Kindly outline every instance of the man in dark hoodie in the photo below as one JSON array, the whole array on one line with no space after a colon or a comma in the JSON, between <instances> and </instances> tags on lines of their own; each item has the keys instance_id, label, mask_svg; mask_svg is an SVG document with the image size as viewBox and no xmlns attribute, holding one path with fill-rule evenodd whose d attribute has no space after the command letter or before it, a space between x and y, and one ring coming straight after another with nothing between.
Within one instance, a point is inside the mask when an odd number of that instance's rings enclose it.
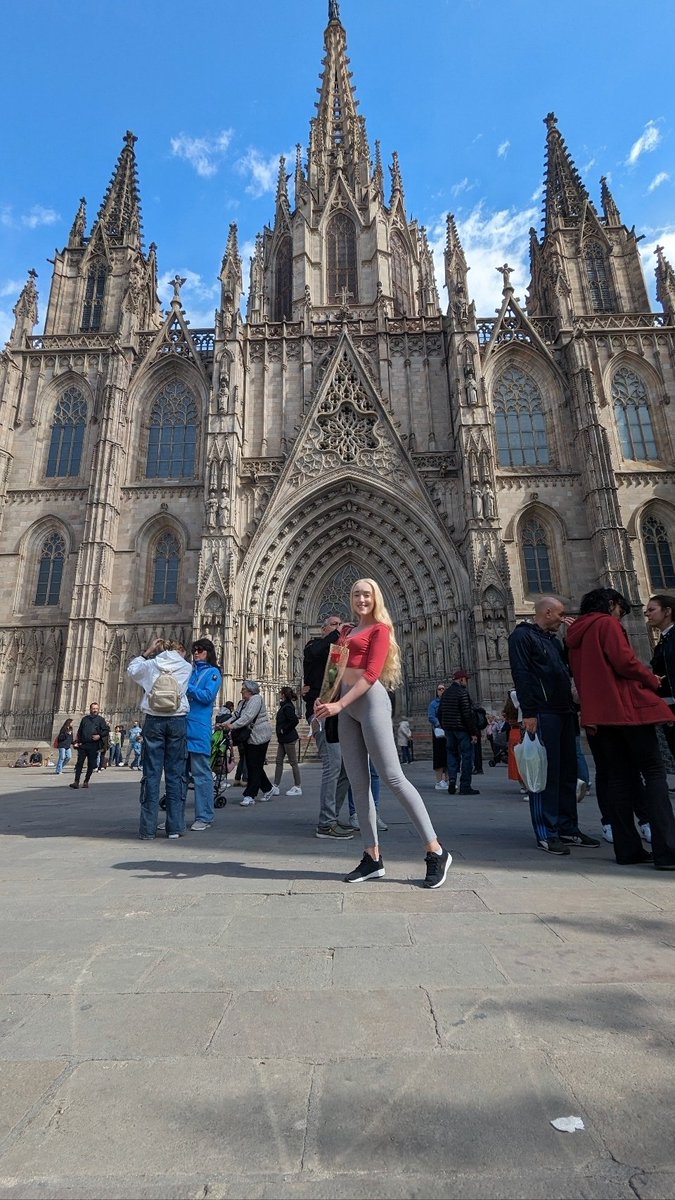
<instances>
[{"instance_id":1,"label":"man in dark hoodie","mask_svg":"<svg viewBox=\"0 0 675 1200\"><path fill-rule=\"evenodd\" d=\"M537 733L547 752L547 781L543 793L529 793L532 823L539 848L555 855L568 855L571 847L599 847L601 842L579 831L576 795L576 723L571 680L563 645L556 635L565 619L565 604L554 596L543 596L536 602L534 622L520 622L509 637L509 654L512 676L527 733Z\"/></svg>"},{"instance_id":2,"label":"man in dark hoodie","mask_svg":"<svg viewBox=\"0 0 675 1200\"><path fill-rule=\"evenodd\" d=\"M341 808L348 791L349 781L343 764L339 742L328 739L325 724L314 717L314 706L319 697L326 665L331 647L338 641L343 625L342 618L334 613L325 617L318 637L312 638L305 646L303 656L303 683L302 694L305 704L306 716L315 739L322 770L320 790L320 808L316 836L323 839L344 840L353 837L354 831L342 825L338 820Z\"/></svg>"}]
</instances>

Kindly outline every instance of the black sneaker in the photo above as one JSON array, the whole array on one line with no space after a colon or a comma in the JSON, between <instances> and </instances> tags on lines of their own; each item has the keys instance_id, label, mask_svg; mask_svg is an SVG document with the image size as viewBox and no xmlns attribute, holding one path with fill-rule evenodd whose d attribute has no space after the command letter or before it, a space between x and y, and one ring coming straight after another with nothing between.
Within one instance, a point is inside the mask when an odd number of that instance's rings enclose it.
<instances>
[{"instance_id":1,"label":"black sneaker","mask_svg":"<svg viewBox=\"0 0 675 1200\"><path fill-rule=\"evenodd\" d=\"M454 782L450 782L447 789L448 794L453 795L456 793L456 785Z\"/></svg>"},{"instance_id":2,"label":"black sneaker","mask_svg":"<svg viewBox=\"0 0 675 1200\"><path fill-rule=\"evenodd\" d=\"M560 838L556 837L551 837L547 839L538 839L537 844L538 848L550 853L564 856L570 854L569 846L564 844Z\"/></svg>"},{"instance_id":3,"label":"black sneaker","mask_svg":"<svg viewBox=\"0 0 675 1200\"><path fill-rule=\"evenodd\" d=\"M469 787L468 789L460 789L458 795L476 795L480 794L480 790Z\"/></svg>"},{"instance_id":4,"label":"black sneaker","mask_svg":"<svg viewBox=\"0 0 675 1200\"><path fill-rule=\"evenodd\" d=\"M344 877L344 882L360 882L383 877L385 873L382 856L376 861L365 851L359 866Z\"/></svg>"},{"instance_id":5,"label":"black sneaker","mask_svg":"<svg viewBox=\"0 0 675 1200\"><path fill-rule=\"evenodd\" d=\"M582 847L587 847L598 848L601 844L600 840L591 837L580 831L573 835L561 835L560 840L564 845Z\"/></svg>"},{"instance_id":6,"label":"black sneaker","mask_svg":"<svg viewBox=\"0 0 675 1200\"><path fill-rule=\"evenodd\" d=\"M336 824L325 826L318 826L315 833L316 837L322 839L332 839L345 840L353 838L354 834L353 830L344 828Z\"/></svg>"},{"instance_id":7,"label":"black sneaker","mask_svg":"<svg viewBox=\"0 0 675 1200\"><path fill-rule=\"evenodd\" d=\"M443 849L440 855L434 852L428 852L425 857L426 867L426 877L421 886L428 889L434 889L440 887L445 881L449 867L452 862L452 857L449 851Z\"/></svg>"}]
</instances>

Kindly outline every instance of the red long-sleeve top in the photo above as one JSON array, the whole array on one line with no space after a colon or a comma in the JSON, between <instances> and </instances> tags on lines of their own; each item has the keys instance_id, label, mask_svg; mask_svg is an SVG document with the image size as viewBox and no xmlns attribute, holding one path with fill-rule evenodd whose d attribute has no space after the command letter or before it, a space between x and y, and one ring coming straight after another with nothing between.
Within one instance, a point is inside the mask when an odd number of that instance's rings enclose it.
<instances>
[{"instance_id":1,"label":"red long-sleeve top","mask_svg":"<svg viewBox=\"0 0 675 1200\"><path fill-rule=\"evenodd\" d=\"M372 684L378 681L388 655L390 646L390 631L387 625L377 622L362 630L349 634L347 642L349 653L347 667L364 669L364 677Z\"/></svg>"}]
</instances>

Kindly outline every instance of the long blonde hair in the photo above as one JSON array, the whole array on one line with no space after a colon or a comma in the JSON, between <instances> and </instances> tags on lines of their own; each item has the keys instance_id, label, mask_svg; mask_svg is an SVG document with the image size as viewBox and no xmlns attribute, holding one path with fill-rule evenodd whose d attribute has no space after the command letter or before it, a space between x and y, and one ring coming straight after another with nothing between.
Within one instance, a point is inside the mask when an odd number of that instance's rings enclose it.
<instances>
[{"instance_id":1,"label":"long blonde hair","mask_svg":"<svg viewBox=\"0 0 675 1200\"><path fill-rule=\"evenodd\" d=\"M385 624L388 628L390 633L389 651L381 675L381 681L386 688L393 689L399 686L402 677L400 649L396 639L392 620L385 604L381 589L375 580L368 578L363 578L356 581L352 586L350 597L350 605L354 613L352 600L355 589L361 584L367 584L372 590L374 599L373 616L376 622Z\"/></svg>"}]
</instances>

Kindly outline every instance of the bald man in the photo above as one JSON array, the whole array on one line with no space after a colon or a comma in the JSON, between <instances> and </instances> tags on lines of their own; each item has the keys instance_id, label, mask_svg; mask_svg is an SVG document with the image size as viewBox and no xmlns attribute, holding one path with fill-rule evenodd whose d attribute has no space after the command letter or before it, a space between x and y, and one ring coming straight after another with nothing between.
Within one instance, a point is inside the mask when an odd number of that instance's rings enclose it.
<instances>
[{"instance_id":1,"label":"bald man","mask_svg":"<svg viewBox=\"0 0 675 1200\"><path fill-rule=\"evenodd\" d=\"M534 620L519 623L509 638L509 656L513 680L527 733L538 735L547 752L548 765L546 786L543 792L529 794L532 822L538 847L551 854L569 855L571 847L598 847L601 842L579 831L576 795L577 768L576 751L577 722L565 649L557 634L562 624L567 622L564 602L554 596L543 596L535 603Z\"/></svg>"}]
</instances>

